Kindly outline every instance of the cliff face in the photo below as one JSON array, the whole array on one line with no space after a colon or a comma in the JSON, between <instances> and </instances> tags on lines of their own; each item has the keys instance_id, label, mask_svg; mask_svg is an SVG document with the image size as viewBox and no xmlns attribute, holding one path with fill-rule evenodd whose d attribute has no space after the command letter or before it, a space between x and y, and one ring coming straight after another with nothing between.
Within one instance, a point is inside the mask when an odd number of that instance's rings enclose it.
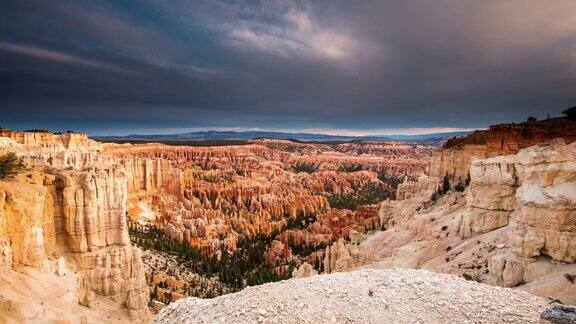
<instances>
[{"instance_id":1,"label":"cliff face","mask_svg":"<svg viewBox=\"0 0 576 324\"><path fill-rule=\"evenodd\" d=\"M38 151L43 150L56 152L60 152L65 150L72 151L84 151L97 149L101 145L97 142L88 138L86 134L69 132L61 134L56 134L48 132L19 132L0 129L0 137L9 138L18 144L22 144L24 148L30 151Z\"/></svg>"},{"instance_id":2,"label":"cliff face","mask_svg":"<svg viewBox=\"0 0 576 324\"><path fill-rule=\"evenodd\" d=\"M513 221L511 237L513 246L519 255L525 257L533 257L542 254L548 255L554 260L572 263L576 261L576 144L565 145L560 139L545 146L539 146L529 150L525 150L518 154L516 166L521 184L516 193L517 206L511 217Z\"/></svg>"},{"instance_id":3,"label":"cliff face","mask_svg":"<svg viewBox=\"0 0 576 324\"><path fill-rule=\"evenodd\" d=\"M520 256L531 257L545 254L557 261L574 262L576 250L576 214L575 205L576 145L567 145L559 139L547 144L542 144L523 150L519 154L476 161L471 165L471 184L468 196L467 210L462 228L464 235L474 235L487 232L512 223L510 238L513 246Z\"/></svg>"},{"instance_id":4,"label":"cliff face","mask_svg":"<svg viewBox=\"0 0 576 324\"><path fill-rule=\"evenodd\" d=\"M130 245L126 221L127 205L127 178L122 168L116 166L88 167L88 159L79 164L74 157L85 155L95 157L100 145L79 134L11 133L9 149L13 149L26 159L29 169L15 178L0 182L0 242L2 278L10 278L16 272L28 271L42 277L37 284L42 285L42 281L58 281L50 278L52 274L60 276L66 275L75 281L72 304L76 301L92 308L93 312L104 311L96 302L98 295L110 297L117 309L127 308L133 319L147 317L148 290L144 277L139 250ZM37 316L26 311L27 307L23 306L16 320L26 320L30 316ZM46 319L69 318L55 310L50 310ZM14 305L27 305L15 293L12 300Z\"/></svg>"},{"instance_id":5,"label":"cliff face","mask_svg":"<svg viewBox=\"0 0 576 324\"><path fill-rule=\"evenodd\" d=\"M13 180L0 182L0 242L2 242L2 269L6 271L13 270L20 271L24 267L32 267L41 271L49 271L54 260L60 260L58 267L71 269L78 281L76 297L83 305L92 306L96 294L113 297L119 308L128 307L132 318L141 318L146 315L148 295L148 290L144 278L139 250L129 244L126 220L126 181L124 175L114 170L94 170L87 171L44 171L34 170Z\"/></svg>"},{"instance_id":6,"label":"cliff face","mask_svg":"<svg viewBox=\"0 0 576 324\"><path fill-rule=\"evenodd\" d=\"M482 159L486 157L487 153L486 145L471 144L467 144L462 147L456 148L443 148L432 153L432 160L430 170L430 175L435 178L441 178L447 175L452 178L461 180L466 178L469 171L469 167L472 159L477 158Z\"/></svg>"},{"instance_id":7,"label":"cliff face","mask_svg":"<svg viewBox=\"0 0 576 324\"><path fill-rule=\"evenodd\" d=\"M566 303L576 303L576 286L569 281L566 276L576 271L576 203L576 143L566 144L564 140L559 139L522 149L516 154L485 159L473 159L470 165L470 184L462 192L452 189L445 194L440 194L435 200L430 197L434 187L429 186L429 180L423 178L417 183L406 183L398 187L398 200L381 202L380 219L383 230L367 236L356 249L375 255L376 260L368 266L378 268L402 267L423 268L460 275L472 280L503 286L518 286L523 289L544 297L552 296ZM343 256L342 263L351 259L347 256ZM330 263L338 264L337 258ZM354 248L350 243L344 246Z\"/></svg>"},{"instance_id":8,"label":"cliff face","mask_svg":"<svg viewBox=\"0 0 576 324\"><path fill-rule=\"evenodd\" d=\"M486 130L477 131L468 136L447 140L442 149L432 153L431 176L439 178L448 175L456 179L465 179L469 170L470 163L474 158L483 159L503 155L516 154L522 149L557 138L563 138L567 144L576 141L576 122L561 118L555 118L540 121L515 124L504 124L491 126Z\"/></svg>"},{"instance_id":9,"label":"cliff face","mask_svg":"<svg viewBox=\"0 0 576 324\"><path fill-rule=\"evenodd\" d=\"M94 293L112 297L130 310L132 317L138 318L147 310L148 289L144 279L140 250L130 245L126 216L127 212L127 180L121 168L93 169L85 171L65 171L59 172L53 185L56 196L55 210L62 210L62 228L68 252L66 256L70 266L79 275L80 301L90 306Z\"/></svg>"},{"instance_id":10,"label":"cliff face","mask_svg":"<svg viewBox=\"0 0 576 324\"><path fill-rule=\"evenodd\" d=\"M515 195L519 182L513 156L483 160L475 160L471 163L470 170L470 176L471 180L467 197L467 207L466 212L463 217L462 233L465 237L469 237L491 231L504 226L508 225L510 215L516 207L516 199Z\"/></svg>"},{"instance_id":11,"label":"cliff face","mask_svg":"<svg viewBox=\"0 0 576 324\"><path fill-rule=\"evenodd\" d=\"M2 245L2 269L9 270L13 267L24 266L32 266L41 267L43 262L46 258L46 253L44 244L43 219L43 211L46 194L46 190L43 186L25 183L11 184L0 182L0 241ZM49 249L54 249L53 240L49 240L50 245ZM48 227L52 224L48 223Z\"/></svg>"}]
</instances>

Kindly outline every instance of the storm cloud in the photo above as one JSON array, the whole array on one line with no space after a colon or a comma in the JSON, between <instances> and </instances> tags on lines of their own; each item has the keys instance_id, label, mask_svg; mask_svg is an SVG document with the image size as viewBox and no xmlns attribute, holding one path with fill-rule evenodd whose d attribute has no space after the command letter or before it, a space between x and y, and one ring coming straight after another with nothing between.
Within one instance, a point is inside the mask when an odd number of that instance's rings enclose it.
<instances>
[{"instance_id":1,"label":"storm cloud","mask_svg":"<svg viewBox=\"0 0 576 324\"><path fill-rule=\"evenodd\" d=\"M465 1L451 0L387 1L256 1L180 0L100 1L21 0L1 3L0 11L0 126L18 128L78 129L94 133L111 132L121 133L150 129L207 128L315 129L367 132L384 132L395 129L479 128L496 122L519 121L530 115L544 117L576 104L576 1L506 0Z\"/></svg>"}]
</instances>

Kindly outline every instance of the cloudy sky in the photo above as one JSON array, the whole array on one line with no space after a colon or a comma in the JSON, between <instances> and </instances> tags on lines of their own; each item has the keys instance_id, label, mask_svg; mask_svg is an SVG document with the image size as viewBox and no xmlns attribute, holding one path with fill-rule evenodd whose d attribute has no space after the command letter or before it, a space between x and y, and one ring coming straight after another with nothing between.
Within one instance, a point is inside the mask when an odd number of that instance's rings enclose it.
<instances>
[{"instance_id":1,"label":"cloudy sky","mask_svg":"<svg viewBox=\"0 0 576 324\"><path fill-rule=\"evenodd\" d=\"M199 129L255 129L298 130L353 134L421 133L457 129L482 128L492 123L524 120L528 116L556 115L565 108L576 104L576 1L572 0L398 0L264 1L178 0L99 1L19 0L0 3L0 126L15 128L75 129L97 134L155 133Z\"/></svg>"}]
</instances>

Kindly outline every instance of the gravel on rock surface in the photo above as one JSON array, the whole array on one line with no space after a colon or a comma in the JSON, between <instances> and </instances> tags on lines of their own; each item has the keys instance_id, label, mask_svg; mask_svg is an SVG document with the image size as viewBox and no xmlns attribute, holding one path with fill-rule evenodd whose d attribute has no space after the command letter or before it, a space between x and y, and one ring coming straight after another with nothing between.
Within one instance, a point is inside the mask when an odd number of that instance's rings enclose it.
<instances>
[{"instance_id":1,"label":"gravel on rock surface","mask_svg":"<svg viewBox=\"0 0 576 324\"><path fill-rule=\"evenodd\" d=\"M394 268L389 270L362 269L353 272L321 275L249 287L239 292L210 299L186 298L172 303L158 314L154 323L331 323L436 322L473 323L540 323L540 313L548 307L547 301L523 291L486 285L464 279L460 277L420 270Z\"/></svg>"}]
</instances>

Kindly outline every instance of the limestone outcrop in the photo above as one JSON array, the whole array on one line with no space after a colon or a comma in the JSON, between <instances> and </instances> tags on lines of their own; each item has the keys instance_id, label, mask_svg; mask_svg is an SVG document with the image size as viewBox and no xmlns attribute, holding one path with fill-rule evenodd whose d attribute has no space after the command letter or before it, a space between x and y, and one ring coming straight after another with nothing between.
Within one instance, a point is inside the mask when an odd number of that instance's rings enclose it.
<instances>
[{"instance_id":1,"label":"limestone outcrop","mask_svg":"<svg viewBox=\"0 0 576 324\"><path fill-rule=\"evenodd\" d=\"M437 179L432 179L427 176L421 176L415 181L404 181L403 183L399 184L396 193L396 200L403 200L412 198L417 195L424 195L422 196L430 197L437 188L438 186Z\"/></svg>"},{"instance_id":2,"label":"limestone outcrop","mask_svg":"<svg viewBox=\"0 0 576 324\"><path fill-rule=\"evenodd\" d=\"M108 246L118 245L123 246L129 244L126 219L126 207L127 195L126 178L122 170L116 168L112 169L94 169L86 171L70 171L66 170L57 173L53 186L58 197L62 199L61 214L67 242L67 246L70 252L84 252L93 251Z\"/></svg>"},{"instance_id":3,"label":"limestone outcrop","mask_svg":"<svg viewBox=\"0 0 576 324\"><path fill-rule=\"evenodd\" d=\"M446 147L432 153L432 160L430 170L430 175L435 178L439 179L447 175L453 179L457 179L459 180L466 179L469 171L471 161L475 158L483 159L486 158L487 149L485 144L466 144L461 147Z\"/></svg>"},{"instance_id":4,"label":"limestone outcrop","mask_svg":"<svg viewBox=\"0 0 576 324\"><path fill-rule=\"evenodd\" d=\"M46 252L44 244L43 219L44 202L46 195L46 189L40 185L25 183L12 184L12 183L0 182L0 238L3 250L2 257L2 268L8 270L14 267L25 266L41 267L43 262L46 258Z\"/></svg>"}]
</instances>

